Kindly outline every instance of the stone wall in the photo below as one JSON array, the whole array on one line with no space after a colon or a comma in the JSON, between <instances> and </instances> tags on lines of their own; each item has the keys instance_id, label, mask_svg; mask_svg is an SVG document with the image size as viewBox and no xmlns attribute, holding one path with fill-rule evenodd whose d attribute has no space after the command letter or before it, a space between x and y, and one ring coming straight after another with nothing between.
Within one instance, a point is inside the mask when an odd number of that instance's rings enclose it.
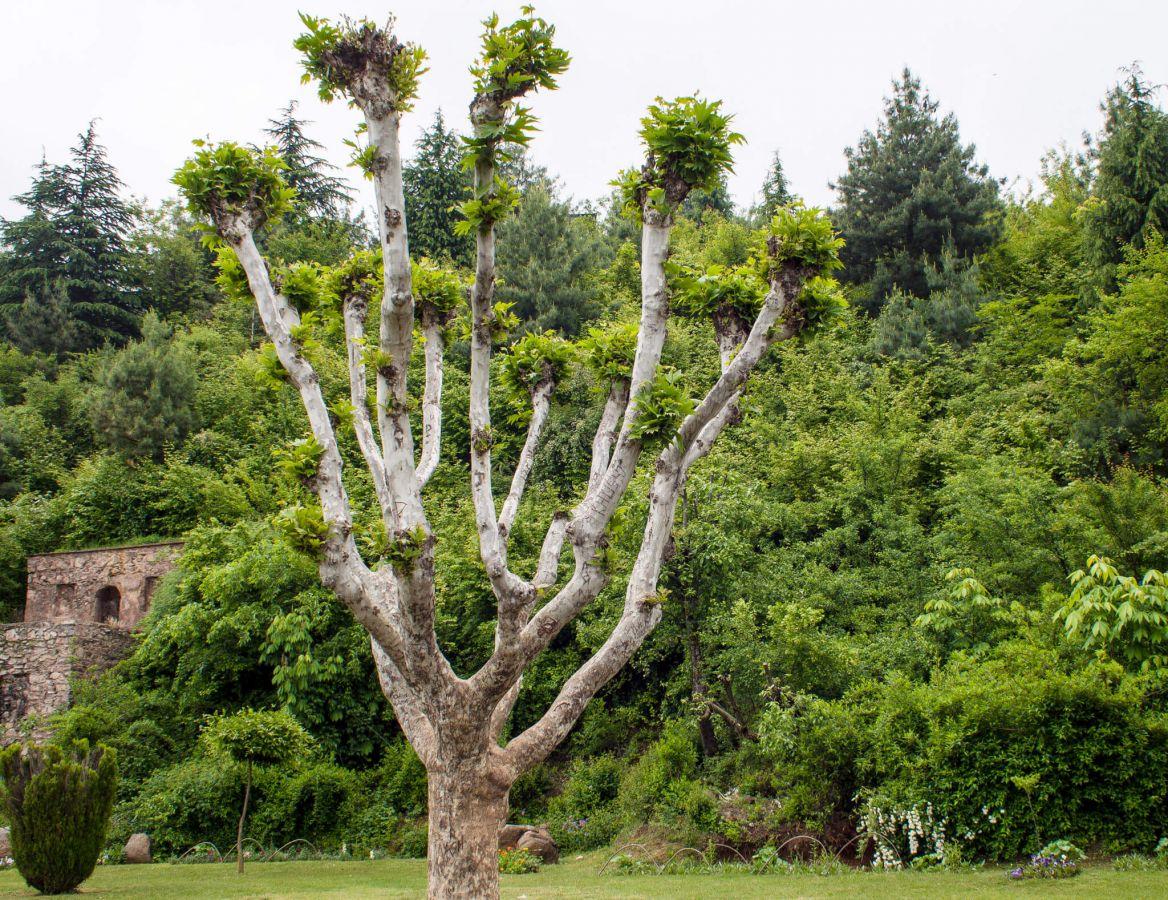
<instances>
[{"instance_id":1,"label":"stone wall","mask_svg":"<svg viewBox=\"0 0 1168 900\"><path fill-rule=\"evenodd\" d=\"M19 722L30 716L41 718L68 705L70 698L70 678L104 671L129 653L134 639L126 629L93 623L63 623L37 622L3 625L0 636L0 745L19 737ZM42 727L32 733L39 740L46 735Z\"/></svg>"},{"instance_id":2,"label":"stone wall","mask_svg":"<svg viewBox=\"0 0 1168 900\"><path fill-rule=\"evenodd\" d=\"M154 590L160 578L172 569L182 546L181 541L119 548L64 552L33 556L28 558L28 585L24 621L28 622L81 623L104 623L123 629L132 629L146 613Z\"/></svg>"}]
</instances>

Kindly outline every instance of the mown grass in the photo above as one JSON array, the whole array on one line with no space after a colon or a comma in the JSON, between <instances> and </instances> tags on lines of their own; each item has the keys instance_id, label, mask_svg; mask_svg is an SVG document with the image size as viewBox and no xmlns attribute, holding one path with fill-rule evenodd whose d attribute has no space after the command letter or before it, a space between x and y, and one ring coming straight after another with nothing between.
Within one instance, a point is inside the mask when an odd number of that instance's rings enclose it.
<instances>
[{"instance_id":1,"label":"mown grass","mask_svg":"<svg viewBox=\"0 0 1168 900\"><path fill-rule=\"evenodd\" d=\"M1088 867L1079 877L1056 882L1009 882L1001 868L956 872L853 873L834 875L755 875L732 873L655 876L596 875L603 858L591 853L586 858L548 867L536 874L502 877L503 897L530 900L549 898L662 898L689 900L729 897L739 900L784 897L815 898L852 897L877 898L932 897L1105 897L1112 900L1168 896L1168 871L1116 872L1107 863ZM231 864L124 866L100 867L80 892L96 898L297 898L327 896L354 898L416 898L425 896L425 862L411 860L255 863L240 877ZM14 871L0 872L0 897L35 896Z\"/></svg>"}]
</instances>

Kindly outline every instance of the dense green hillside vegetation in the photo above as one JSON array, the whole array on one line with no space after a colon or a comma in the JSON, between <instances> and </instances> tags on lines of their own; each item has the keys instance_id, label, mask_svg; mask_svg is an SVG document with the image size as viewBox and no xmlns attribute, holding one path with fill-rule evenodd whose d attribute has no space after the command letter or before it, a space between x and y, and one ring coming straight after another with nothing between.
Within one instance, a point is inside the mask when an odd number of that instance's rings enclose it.
<instances>
[{"instance_id":1,"label":"dense green hillside vegetation","mask_svg":"<svg viewBox=\"0 0 1168 900\"><path fill-rule=\"evenodd\" d=\"M835 327L784 347L764 363L742 403L743 420L692 473L663 579L664 622L594 703L566 744L511 792L514 818L547 822L564 848L589 850L650 825L661 837L703 845L711 839L750 850L805 830L838 847L874 821L903 855L1011 859L1059 837L1110 850L1151 851L1168 828L1168 484L1168 118L1137 71L1106 94L1104 133L1085 151L1053 150L1033 191L1008 196L911 73L904 73L876 125L860 137L838 184L848 301ZM289 763L256 767L247 833L268 846L304 837L322 846L424 852L425 775L378 688L367 635L325 589L295 537L306 529L295 444L307 433L303 411L263 339L237 268L205 247L184 210L130 206L92 125L64 165L43 164L21 201L28 214L3 223L0 265L0 614L20 616L28 554L179 536L187 541L178 570L161 585L133 656L106 677L77 686L75 706L55 719L57 739L85 737L116 747L122 775L112 841L146 830L164 854L207 840L232 844L245 773L199 734L211 717L247 709L287 709L312 737L311 748ZM618 341L640 305L637 237L611 200L581 205L521 154L510 176L523 190L514 218L500 228L500 295L516 317L509 341L554 328L583 345ZM449 326L442 464L431 483L427 513L438 534L439 638L457 672L480 665L493 647L495 604L478 554L469 490L465 311ZM330 270L372 238L291 106L271 124L301 202L268 229L263 248L287 291L327 294ZM455 233L452 206L467 195L455 134L439 116L405 171L415 262L466 277L471 245ZM692 197L674 233L675 303L710 269L747 263L758 224L793 197L777 154L758 209L737 214L723 188ZM545 522L586 482L598 380L579 354L568 362L524 502ZM528 726L612 628L625 591L619 575L527 674L510 728ZM707 324L675 316L664 353L682 394L709 382L719 363ZM651 472L637 476L609 537L614 573L637 550ZM524 408L500 387L497 474L508 479L523 437ZM352 433L342 446L371 556L378 555L374 500ZM340 340L323 322L319 366L330 398L343 392ZM533 569L542 534L517 531L510 552L517 568Z\"/></svg>"}]
</instances>

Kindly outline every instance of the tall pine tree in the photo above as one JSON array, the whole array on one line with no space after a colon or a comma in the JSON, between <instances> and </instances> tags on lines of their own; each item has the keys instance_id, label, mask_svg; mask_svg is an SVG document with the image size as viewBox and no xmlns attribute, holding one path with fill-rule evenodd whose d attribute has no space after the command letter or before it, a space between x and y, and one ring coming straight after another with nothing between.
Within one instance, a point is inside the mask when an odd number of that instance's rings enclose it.
<instances>
[{"instance_id":1,"label":"tall pine tree","mask_svg":"<svg viewBox=\"0 0 1168 900\"><path fill-rule=\"evenodd\" d=\"M1103 106L1106 117L1103 134L1098 149L1098 166L1094 194L1086 215L1088 249L1095 263L1106 265L1119 262L1123 256L1123 246L1130 244L1142 249L1153 232L1168 233L1168 115L1153 103L1154 87L1145 82L1139 68L1134 66L1128 72L1128 77L1108 94Z\"/></svg>"},{"instance_id":2,"label":"tall pine tree","mask_svg":"<svg viewBox=\"0 0 1168 900\"><path fill-rule=\"evenodd\" d=\"M459 134L447 127L440 109L431 126L423 132L417 143L415 156L402 168L411 255L436 259L448 259L459 265L470 265L474 241L468 236L456 236L453 227L460 217L454 209L470 196L470 180L462 165L463 151Z\"/></svg>"},{"instance_id":3,"label":"tall pine tree","mask_svg":"<svg viewBox=\"0 0 1168 900\"><path fill-rule=\"evenodd\" d=\"M515 214L499 224L499 300L514 303L514 313L532 330L556 329L569 336L579 333L585 323L599 315L601 311L593 276L594 271L610 262L611 253L593 214L574 215L569 203L555 198L550 181L528 187Z\"/></svg>"},{"instance_id":4,"label":"tall pine tree","mask_svg":"<svg viewBox=\"0 0 1168 900\"><path fill-rule=\"evenodd\" d=\"M333 174L338 170L318 153L326 148L321 143L307 136L304 129L312 122L295 117L296 101L290 101L275 119L271 119L265 132L272 140L288 167L283 174L287 183L297 190L297 207L301 214L316 218L343 218L352 202L352 196L343 179Z\"/></svg>"},{"instance_id":5,"label":"tall pine tree","mask_svg":"<svg viewBox=\"0 0 1168 900\"><path fill-rule=\"evenodd\" d=\"M752 211L752 219L760 223L767 221L778 209L788 206L797 199L791 192L788 181L785 175L779 151L775 149L772 159L762 186L762 194L760 202Z\"/></svg>"},{"instance_id":6,"label":"tall pine tree","mask_svg":"<svg viewBox=\"0 0 1168 900\"><path fill-rule=\"evenodd\" d=\"M34 322L52 318L64 307L77 324L78 349L89 349L109 341L120 343L136 332L140 309L125 243L135 217L119 195L123 186L98 139L92 121L72 150L69 164L53 167L43 161L29 191L14 198L28 208L28 215L18 221L4 221L1 230L6 250L0 268L0 308L6 320L29 318ZM14 335L40 333L40 328L15 328ZM37 310L39 303L55 303L57 310ZM26 347L55 352L60 346Z\"/></svg>"},{"instance_id":7,"label":"tall pine tree","mask_svg":"<svg viewBox=\"0 0 1168 900\"><path fill-rule=\"evenodd\" d=\"M952 113L939 118L937 105L907 68L885 102L884 115L875 132L865 131L856 147L845 150L849 168L836 185L841 202L837 220L846 239L844 276L853 283L867 283L869 290L861 301L871 313L877 311L894 288L919 296L927 295L929 266L937 266L945 250L959 260L968 260L991 245L999 232L999 183L988 175L987 167L974 162L975 147L961 144L957 122Z\"/></svg>"}]
</instances>

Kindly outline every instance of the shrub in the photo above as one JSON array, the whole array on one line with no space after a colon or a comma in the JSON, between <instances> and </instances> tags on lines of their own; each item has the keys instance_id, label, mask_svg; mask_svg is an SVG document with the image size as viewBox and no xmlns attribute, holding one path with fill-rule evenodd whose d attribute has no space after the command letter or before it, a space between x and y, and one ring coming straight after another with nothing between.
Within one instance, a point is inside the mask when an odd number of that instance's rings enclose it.
<instances>
[{"instance_id":1,"label":"shrub","mask_svg":"<svg viewBox=\"0 0 1168 900\"><path fill-rule=\"evenodd\" d=\"M391 829L388 842L390 851L396 855L405 858L426 858L428 848L428 823L424 821L419 822L397 821Z\"/></svg>"},{"instance_id":2,"label":"shrub","mask_svg":"<svg viewBox=\"0 0 1168 900\"><path fill-rule=\"evenodd\" d=\"M16 866L28 884L44 894L70 893L91 875L104 842L116 791L117 771L114 752L100 744L93 748L79 742L69 754L55 746L38 747L15 744L0 753L0 766L5 784L4 805L11 824L11 844Z\"/></svg>"},{"instance_id":3,"label":"shrub","mask_svg":"<svg viewBox=\"0 0 1168 900\"><path fill-rule=\"evenodd\" d=\"M585 850L603 846L611 841L619 829L619 817L616 805L621 782L622 768L619 762L610 756L600 756L592 759L578 760L573 764L562 792L550 801L548 811L551 832L559 845L567 850Z\"/></svg>"},{"instance_id":4,"label":"shrub","mask_svg":"<svg viewBox=\"0 0 1168 900\"><path fill-rule=\"evenodd\" d=\"M525 874L539 872L541 860L525 848L518 848L511 850L499 850L499 871L503 874Z\"/></svg>"},{"instance_id":5,"label":"shrub","mask_svg":"<svg viewBox=\"0 0 1168 900\"><path fill-rule=\"evenodd\" d=\"M115 825L119 835L140 831L148 832L159 854L180 853L203 840L222 847L234 844L242 777L237 767L222 765L220 761L196 756L170 767L160 769L144 782L136 797L120 806L115 815ZM257 806L262 808L265 792L262 780L256 791ZM263 844L268 836L257 829L253 835Z\"/></svg>"},{"instance_id":6,"label":"shrub","mask_svg":"<svg viewBox=\"0 0 1168 900\"><path fill-rule=\"evenodd\" d=\"M1148 704L1146 682L1124 675L1114 662L1067 673L1054 653L1018 643L1002 645L991 658L979 663L960 655L929 684L913 684L899 677L861 684L839 701L807 700L783 707L772 705L759 727L783 790L789 791L788 815L822 822L837 811L850 812L854 796L863 791L877 793L890 804L904 809L931 801L938 821L947 820L947 833L976 854L1001 859L1036 851L1043 839L1037 831L1071 836L1078 842L1105 841L1117 846L1152 847L1168 811L1168 787L1159 775L1168 765L1168 720Z\"/></svg>"}]
</instances>

